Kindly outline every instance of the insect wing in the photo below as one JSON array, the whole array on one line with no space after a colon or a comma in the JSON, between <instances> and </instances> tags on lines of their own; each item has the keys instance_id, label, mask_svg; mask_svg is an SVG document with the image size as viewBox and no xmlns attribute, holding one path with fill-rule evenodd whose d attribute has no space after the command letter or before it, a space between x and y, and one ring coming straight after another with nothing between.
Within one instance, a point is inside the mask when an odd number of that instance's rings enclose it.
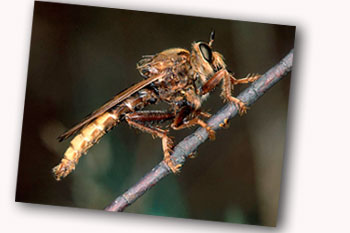
<instances>
[{"instance_id":1,"label":"insect wing","mask_svg":"<svg viewBox=\"0 0 350 233\"><path fill-rule=\"evenodd\" d=\"M164 72L157 75L151 77L140 82L135 84L129 88L125 90L113 97L113 98L98 109L90 114L79 123L72 128L61 135L57 138L60 142L68 138L72 135L74 134L86 125L107 111L135 93L146 86L164 77L165 73Z\"/></svg>"}]
</instances>

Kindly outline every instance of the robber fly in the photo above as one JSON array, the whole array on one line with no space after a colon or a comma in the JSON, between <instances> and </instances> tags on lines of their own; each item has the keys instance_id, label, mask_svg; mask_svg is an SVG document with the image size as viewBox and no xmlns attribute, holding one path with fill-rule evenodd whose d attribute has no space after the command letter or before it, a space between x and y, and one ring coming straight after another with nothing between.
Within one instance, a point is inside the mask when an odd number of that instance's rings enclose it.
<instances>
[{"instance_id":1,"label":"robber fly","mask_svg":"<svg viewBox=\"0 0 350 233\"><path fill-rule=\"evenodd\" d=\"M214 38L214 30L210 35L209 43L203 42L194 42L190 51L180 48L167 49L155 55L145 56L137 63L137 70L144 79L118 94L97 110L92 113L71 129L59 136L57 140L62 141L77 133L72 140L60 164L53 168L55 179L59 180L73 171L80 157L99 141L101 137L118 124L123 121L135 128L161 139L165 162L174 173L178 172L180 167L174 164L170 158L173 143L168 134L169 130L159 127L160 122L172 122L166 126L176 130L198 125L206 129L210 139L215 139L215 132L199 117L210 117L210 114L202 111L201 106L203 102L217 85L222 81L222 95L223 99L234 103L239 109L240 114L246 113L247 108L243 102L231 95L234 85L252 82L258 79L260 75L250 75L241 79L237 79L227 69L222 55L212 49ZM143 110L146 106L160 102L165 102L170 106L168 110Z\"/></svg>"}]
</instances>

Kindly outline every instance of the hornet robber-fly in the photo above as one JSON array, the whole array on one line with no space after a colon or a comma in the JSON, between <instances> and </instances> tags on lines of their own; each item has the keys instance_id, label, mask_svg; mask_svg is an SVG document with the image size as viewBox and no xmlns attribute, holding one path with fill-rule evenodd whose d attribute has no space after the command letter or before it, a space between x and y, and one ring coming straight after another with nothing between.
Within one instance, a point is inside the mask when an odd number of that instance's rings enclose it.
<instances>
[{"instance_id":1,"label":"hornet robber-fly","mask_svg":"<svg viewBox=\"0 0 350 233\"><path fill-rule=\"evenodd\" d=\"M161 139L164 156L164 161L174 173L178 172L180 167L175 165L170 158L173 143L168 134L169 130L160 127L159 122L170 122L167 127L178 130L197 125L206 129L210 139L215 139L215 133L201 118L210 117L210 114L201 110L201 105L215 87L222 82L222 96L224 100L232 102L239 108L240 115L246 113L247 108L243 102L231 95L234 85L252 82L258 79L261 75L250 75L241 79L237 79L226 68L223 56L219 52L213 51L214 31L211 31L209 42L196 42L192 43L191 51L180 48L171 48L154 55L142 57L136 68L144 79L118 94L75 126L58 137L59 142L75 134L59 165L53 168L55 179L59 180L73 171L80 157L88 151L93 145L97 143L104 134L123 121L135 128ZM146 106L163 102L169 105L168 110L143 110Z\"/></svg>"}]
</instances>

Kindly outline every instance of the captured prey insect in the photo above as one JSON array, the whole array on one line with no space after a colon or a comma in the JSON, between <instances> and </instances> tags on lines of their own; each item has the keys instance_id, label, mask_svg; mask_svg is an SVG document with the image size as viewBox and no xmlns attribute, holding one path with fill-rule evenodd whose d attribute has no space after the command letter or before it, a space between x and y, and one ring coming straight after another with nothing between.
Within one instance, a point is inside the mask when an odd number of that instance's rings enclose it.
<instances>
[{"instance_id":1,"label":"captured prey insect","mask_svg":"<svg viewBox=\"0 0 350 233\"><path fill-rule=\"evenodd\" d=\"M53 168L55 179L59 180L73 171L80 157L99 141L101 137L118 124L123 121L135 128L161 139L164 156L164 161L174 173L178 172L180 167L174 164L170 158L173 145L172 139L168 136L169 130L159 127L159 122L170 122L167 126L173 129L178 130L197 125L206 129L210 139L215 139L215 132L199 117L210 117L210 114L201 110L202 103L217 85L222 81L222 99L235 103L241 115L246 113L247 108L243 102L231 95L234 85L252 82L258 79L261 75L250 75L241 79L237 79L227 69L222 55L212 49L214 38L214 30L210 35L209 43L203 42L194 42L190 51L180 48L167 49L155 55L145 56L137 63L137 70L144 79L118 94L97 110L92 113L71 129L59 136L57 140L61 141L77 133L71 142L59 165ZM143 110L146 106L163 102L169 104L169 110Z\"/></svg>"}]
</instances>

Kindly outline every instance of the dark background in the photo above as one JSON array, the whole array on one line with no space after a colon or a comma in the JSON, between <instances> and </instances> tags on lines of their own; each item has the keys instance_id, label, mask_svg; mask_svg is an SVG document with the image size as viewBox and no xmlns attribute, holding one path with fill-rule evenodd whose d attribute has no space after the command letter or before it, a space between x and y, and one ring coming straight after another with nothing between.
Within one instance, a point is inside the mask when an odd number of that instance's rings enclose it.
<instances>
[{"instance_id":1,"label":"dark background","mask_svg":"<svg viewBox=\"0 0 350 233\"><path fill-rule=\"evenodd\" d=\"M237 78L243 77L248 73L264 73L293 48L295 27L245 22L182 16L50 3L36 2L35 6L22 134L16 201L77 207L102 209L116 197L132 185L162 159L161 140L153 140L151 135L140 133L123 123L108 134L81 159L75 172L60 182L56 182L51 175L51 168L58 164L70 140L60 143L55 138L120 91L141 79L134 67L142 55L153 54L172 47L190 48L191 42L199 40L208 41L210 30L215 29L216 35L214 49L224 55L229 69L235 72ZM203 144L196 159L187 161L180 174L168 176L127 209L126 212L253 224L272 226L276 224L285 137L290 75L274 87L252 106L247 115L232 119L228 130L218 131L216 141ZM218 88L204 105L204 109L214 112L223 105ZM177 142L194 130L190 129L172 133ZM234 89L236 95L246 86Z\"/></svg>"}]
</instances>

